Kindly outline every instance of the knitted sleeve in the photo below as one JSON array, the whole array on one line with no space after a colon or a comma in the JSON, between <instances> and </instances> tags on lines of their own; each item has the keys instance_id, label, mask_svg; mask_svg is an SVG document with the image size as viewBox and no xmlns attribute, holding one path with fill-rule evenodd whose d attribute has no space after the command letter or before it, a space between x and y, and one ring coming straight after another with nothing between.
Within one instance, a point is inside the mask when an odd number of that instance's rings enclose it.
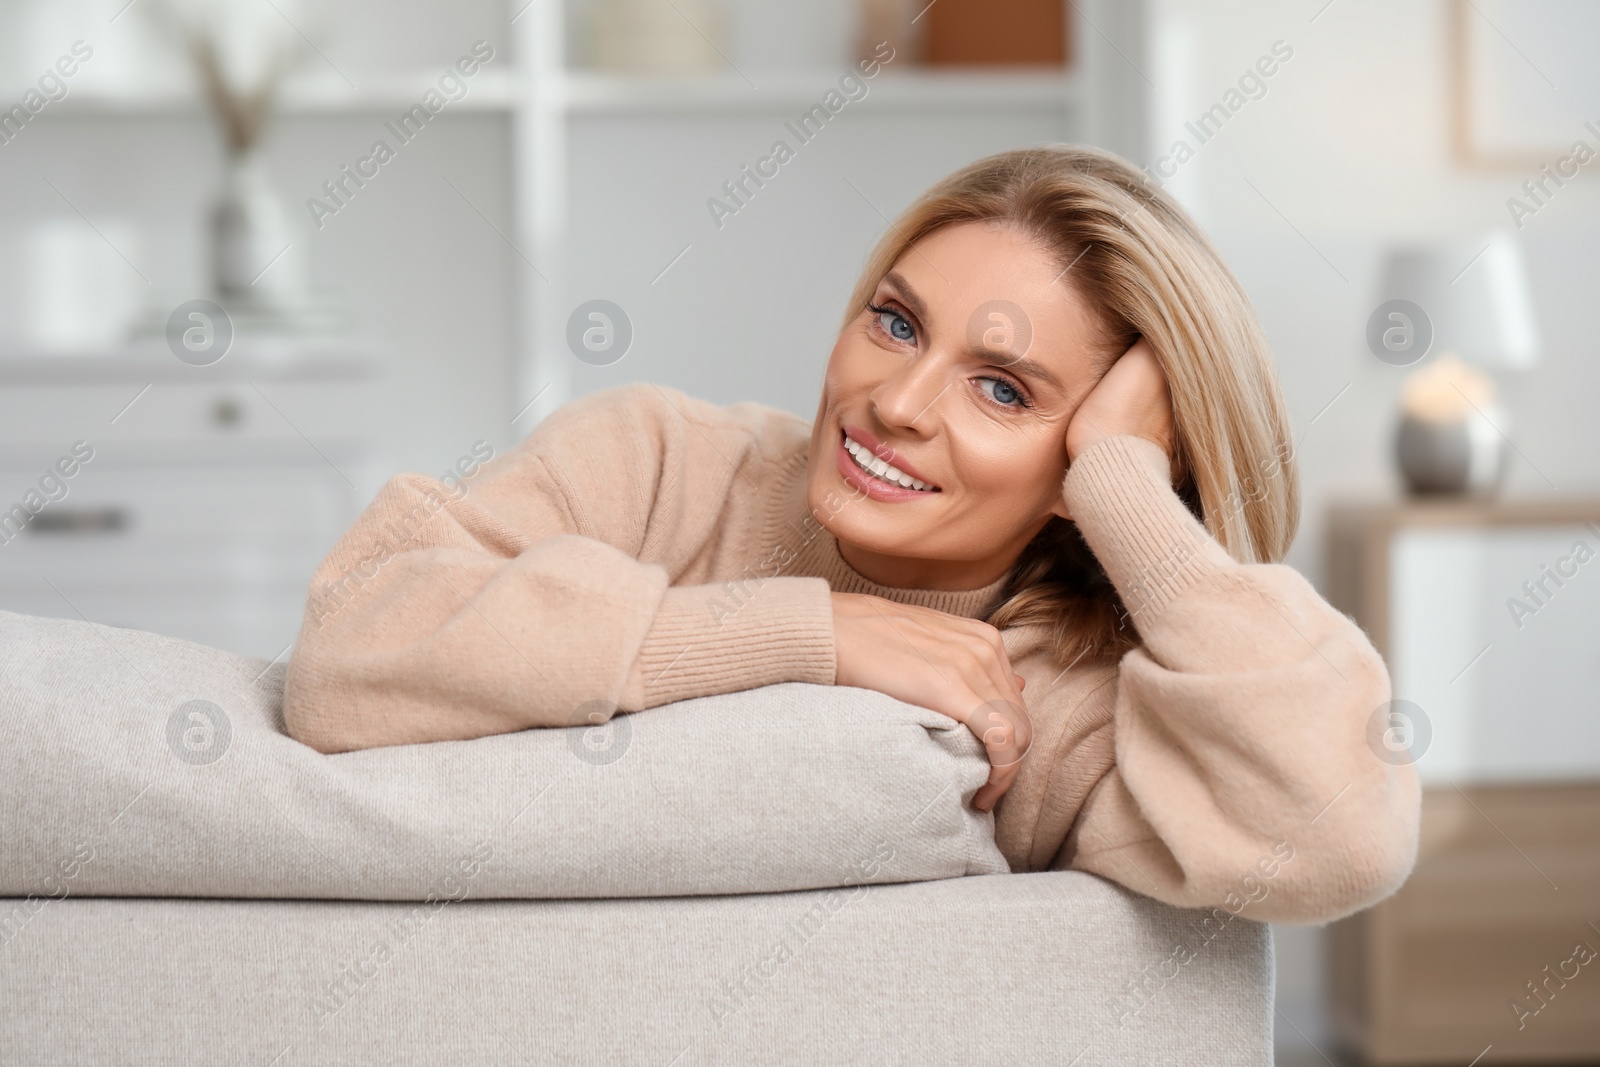
<instances>
[{"instance_id":1,"label":"knitted sleeve","mask_svg":"<svg viewBox=\"0 0 1600 1067\"><path fill-rule=\"evenodd\" d=\"M428 741L464 739L534 727L585 724L672 701L792 680L832 685L836 675L830 591L825 579L778 575L779 560L756 595L727 611L720 586L671 583L711 542L751 516L768 459L760 413L754 406L715 408L663 387L633 383L566 404L510 452L492 459L454 492L434 478L411 473L392 478L316 570L287 676L283 711L290 736L324 752Z\"/></svg>"},{"instance_id":2,"label":"knitted sleeve","mask_svg":"<svg viewBox=\"0 0 1600 1067\"><path fill-rule=\"evenodd\" d=\"M1219 907L1263 921L1325 922L1367 906L1396 890L1416 861L1421 792L1415 769L1372 740L1370 724L1391 696L1386 666L1360 628L1320 597L1302 575L1284 564L1239 564L1198 523L1169 484L1167 458L1159 446L1130 434L1107 438L1079 454L1062 486L1074 520L1117 588L1142 641L1097 685L1056 688L1082 704L1082 715L1055 709L1047 717L1070 719L1084 739L1112 743L1114 754L1098 753L1102 773L1088 790L1055 863L1109 877L1141 893L1183 907ZM1075 781L1070 763L1097 759L1096 742L1073 747L1057 775ZM1109 708L1110 733L1094 730L1095 707Z\"/></svg>"}]
</instances>

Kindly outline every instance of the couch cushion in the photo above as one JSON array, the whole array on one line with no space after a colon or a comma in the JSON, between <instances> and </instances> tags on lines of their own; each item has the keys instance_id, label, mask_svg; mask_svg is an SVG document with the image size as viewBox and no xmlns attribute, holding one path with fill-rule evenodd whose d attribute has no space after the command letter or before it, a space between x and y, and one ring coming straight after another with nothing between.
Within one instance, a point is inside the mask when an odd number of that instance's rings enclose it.
<instances>
[{"instance_id":1,"label":"couch cushion","mask_svg":"<svg viewBox=\"0 0 1600 1067\"><path fill-rule=\"evenodd\" d=\"M989 772L982 745L956 720L870 690L789 683L620 714L604 727L531 730L488 738L323 755L286 736L280 712L284 666L138 630L0 611L0 896L168 896L396 900L660 896L768 892L1009 872L993 840L993 819L969 806Z\"/></svg>"}]
</instances>

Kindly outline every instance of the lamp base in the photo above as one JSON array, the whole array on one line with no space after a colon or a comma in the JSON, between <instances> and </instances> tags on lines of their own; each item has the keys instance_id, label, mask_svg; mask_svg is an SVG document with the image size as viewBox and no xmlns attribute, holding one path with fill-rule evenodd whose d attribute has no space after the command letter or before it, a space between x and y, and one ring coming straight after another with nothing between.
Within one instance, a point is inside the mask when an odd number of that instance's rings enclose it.
<instances>
[{"instance_id":1,"label":"lamp base","mask_svg":"<svg viewBox=\"0 0 1600 1067\"><path fill-rule=\"evenodd\" d=\"M1405 414L1398 425L1395 437L1395 456L1400 471L1410 493L1414 495L1452 495L1489 496L1499 492L1507 467L1508 441L1502 431L1508 428L1509 419L1504 409L1494 406L1457 421L1436 421Z\"/></svg>"}]
</instances>

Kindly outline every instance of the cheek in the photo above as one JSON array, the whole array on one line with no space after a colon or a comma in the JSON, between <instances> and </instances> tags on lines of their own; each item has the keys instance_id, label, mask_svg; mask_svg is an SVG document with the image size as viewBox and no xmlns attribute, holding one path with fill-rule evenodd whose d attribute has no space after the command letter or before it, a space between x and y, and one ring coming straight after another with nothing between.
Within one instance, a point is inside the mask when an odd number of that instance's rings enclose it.
<instances>
[{"instance_id":1,"label":"cheek","mask_svg":"<svg viewBox=\"0 0 1600 1067\"><path fill-rule=\"evenodd\" d=\"M828 361L827 378L837 388L870 372L875 348L861 333L858 327L853 324L843 331L836 341Z\"/></svg>"},{"instance_id":2,"label":"cheek","mask_svg":"<svg viewBox=\"0 0 1600 1067\"><path fill-rule=\"evenodd\" d=\"M863 398L879 383L883 369L882 353L871 341L861 336L858 329L853 325L842 332L831 351L822 383L819 411L835 421L842 409L856 410Z\"/></svg>"},{"instance_id":3,"label":"cheek","mask_svg":"<svg viewBox=\"0 0 1600 1067\"><path fill-rule=\"evenodd\" d=\"M1060 483L1065 471L1065 451L1050 428L1048 433L1037 427L1010 429L994 426L991 421L974 418L964 431L951 427L960 446L953 458L967 491L993 502L993 515L1031 513L1043 501L1053 501L1060 492Z\"/></svg>"}]
</instances>

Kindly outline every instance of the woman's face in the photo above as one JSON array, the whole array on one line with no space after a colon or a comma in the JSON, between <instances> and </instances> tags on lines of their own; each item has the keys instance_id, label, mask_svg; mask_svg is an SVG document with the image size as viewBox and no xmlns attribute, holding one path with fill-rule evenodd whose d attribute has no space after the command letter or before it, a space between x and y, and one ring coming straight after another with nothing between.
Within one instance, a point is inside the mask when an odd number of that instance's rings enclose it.
<instances>
[{"instance_id":1,"label":"woman's face","mask_svg":"<svg viewBox=\"0 0 1600 1067\"><path fill-rule=\"evenodd\" d=\"M1052 515L1069 516L1062 495L1067 425L1077 406L1115 358L1098 347L1097 322L1058 261L1034 240L1003 224L965 223L940 228L911 247L879 283L869 304L843 329L832 352L812 436L808 468L808 503L814 515L837 537L845 561L865 576L888 586L955 590L977 588L1002 576ZM881 458L924 485L907 488L863 471L850 453L858 447L869 464Z\"/></svg>"}]
</instances>

